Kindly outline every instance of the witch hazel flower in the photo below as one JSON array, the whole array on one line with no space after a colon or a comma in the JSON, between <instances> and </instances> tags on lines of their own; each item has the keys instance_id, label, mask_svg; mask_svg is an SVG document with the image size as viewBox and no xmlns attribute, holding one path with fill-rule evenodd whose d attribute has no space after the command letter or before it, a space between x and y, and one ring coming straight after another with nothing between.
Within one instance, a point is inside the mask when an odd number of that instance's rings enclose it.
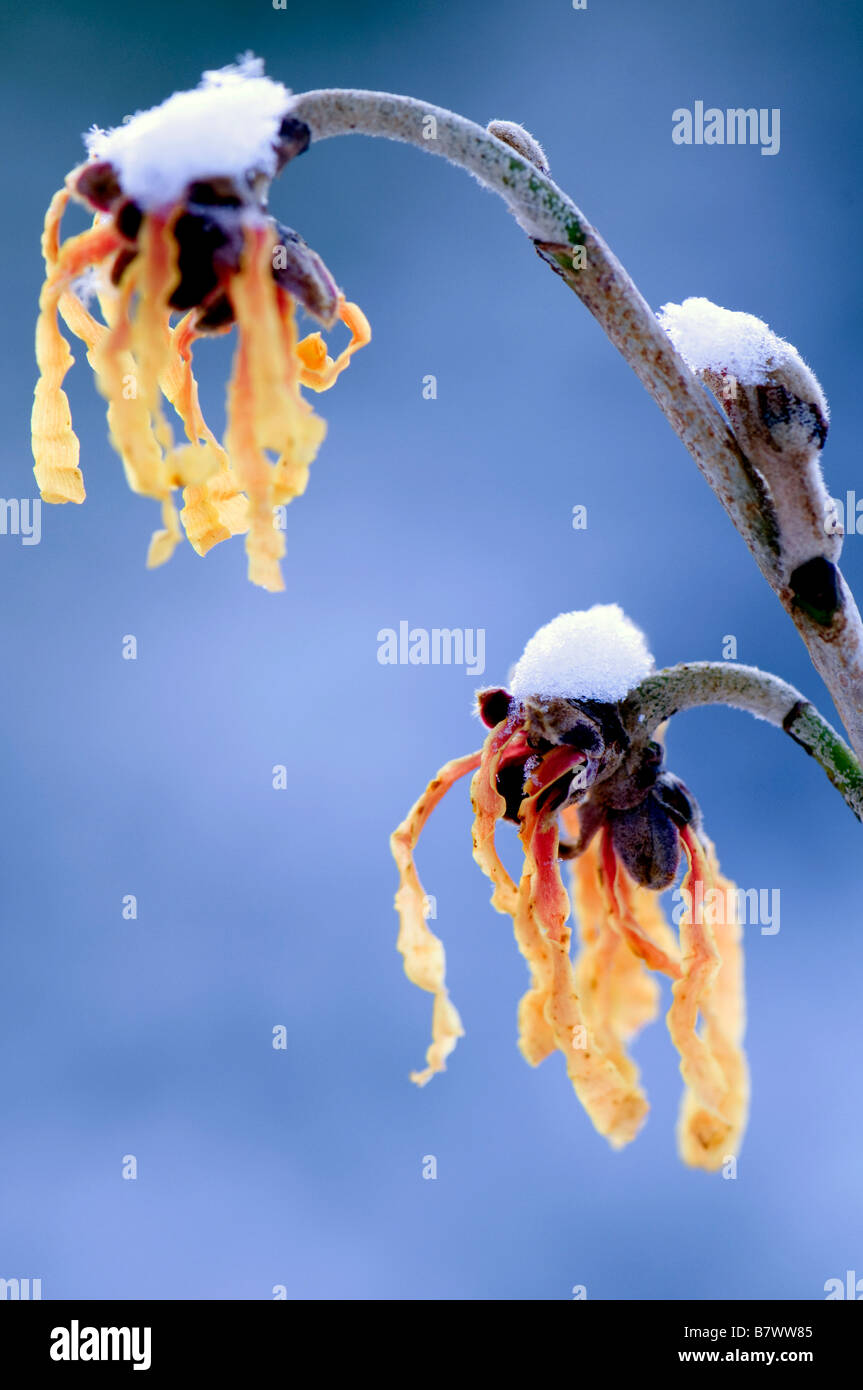
<instances>
[{"instance_id":1,"label":"witch hazel flower","mask_svg":"<svg viewBox=\"0 0 863 1390\"><path fill-rule=\"evenodd\" d=\"M683 359L716 396L727 416L740 447L765 480L774 510L788 583L798 603L820 621L828 623L838 603L835 563L841 550L842 531L821 473L820 458L829 427L829 408L819 381L795 348L752 314L724 309L704 298L690 297L681 304L665 304L657 316Z\"/></svg>"},{"instance_id":2,"label":"witch hazel flower","mask_svg":"<svg viewBox=\"0 0 863 1390\"><path fill-rule=\"evenodd\" d=\"M532 637L513 673L510 687L479 691L477 712L489 731L481 750L443 766L391 839L401 878L395 901L401 924L398 944L409 979L434 995L432 1037L424 1069L411 1075L421 1086L442 1070L464 1029L446 990L444 948L425 921L425 895L413 861L418 838L432 810L458 778L472 772L473 856L493 884L492 905L513 920L516 942L528 966L529 984L518 1010L519 1048L531 1066L559 1051L577 1095L597 1130L617 1149L635 1138L649 1107L627 1044L660 1008L656 973L672 979L672 1003L667 1020L685 1085L678 1135L681 1157L690 1165L714 1171L740 1147L748 1108L748 1072L742 1048L744 1014L740 923L707 921L690 906L676 933L666 921L658 898L685 866L681 896L691 905L718 888L721 902L734 901L734 888L723 877L691 792L664 766L663 746L640 729L627 700L654 667L643 636L615 604L600 606L560 616ZM516 827L525 860L519 883L513 881L499 856L494 838L501 821ZM560 872L562 860L572 861L571 903ZM577 927L568 926L572 907Z\"/></svg>"},{"instance_id":3,"label":"witch hazel flower","mask_svg":"<svg viewBox=\"0 0 863 1390\"><path fill-rule=\"evenodd\" d=\"M87 138L88 160L71 172L47 212L43 241L46 270L35 343L40 372L31 420L36 477L45 502L83 502L85 493L64 379L73 360L57 317L84 343L100 389L108 402L109 429L132 490L161 502L163 526L151 540L147 561L150 568L167 561L184 532L199 555L232 535L245 532L250 580L270 591L284 588L279 564L285 540L274 524L274 509L302 493L326 427L301 392L328 390L371 334L360 308L347 301L318 255L266 211L270 180L310 143L309 127L289 114L290 92L264 75L262 62L249 56L235 65L204 75L197 90L179 93L112 131L93 130ZM224 442L218 441L202 416L192 364L192 347L199 338L227 333L236 325L237 345L229 388ZM298 306L329 330L341 319L351 340L333 360L318 330L299 340L296 324ZM71 198L95 213L90 230L60 242L60 222ZM183 427L187 441L177 445L161 403L168 401ZM183 508L178 514L172 495L183 488ZM98 315L87 306L95 294Z\"/></svg>"}]
</instances>

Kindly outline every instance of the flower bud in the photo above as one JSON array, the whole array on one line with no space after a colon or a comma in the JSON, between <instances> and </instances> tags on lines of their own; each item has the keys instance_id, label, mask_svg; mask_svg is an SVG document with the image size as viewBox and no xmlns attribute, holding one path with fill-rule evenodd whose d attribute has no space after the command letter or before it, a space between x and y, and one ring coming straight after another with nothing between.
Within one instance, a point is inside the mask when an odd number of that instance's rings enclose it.
<instances>
[{"instance_id":1,"label":"flower bud","mask_svg":"<svg viewBox=\"0 0 863 1390\"><path fill-rule=\"evenodd\" d=\"M835 510L821 476L820 455L828 431L829 409L820 383L793 346L773 333L762 321L749 314L725 310L703 298L689 298L681 305L667 304L658 315L678 351L720 402L741 448L765 479L774 506L787 577L815 559L832 565L841 550L841 531L835 524Z\"/></svg>"},{"instance_id":2,"label":"flower bud","mask_svg":"<svg viewBox=\"0 0 863 1390\"><path fill-rule=\"evenodd\" d=\"M612 812L607 816L615 852L632 879L641 886L659 893L667 888L676 880L680 859L680 842L674 821L665 808L653 796L648 796L638 805L628 810Z\"/></svg>"},{"instance_id":3,"label":"flower bud","mask_svg":"<svg viewBox=\"0 0 863 1390\"><path fill-rule=\"evenodd\" d=\"M336 282L319 255L311 249L299 234L278 221L275 228L279 239L273 249L273 272L277 283L297 300L307 312L329 329L337 321L339 308L339 291Z\"/></svg>"},{"instance_id":4,"label":"flower bud","mask_svg":"<svg viewBox=\"0 0 863 1390\"><path fill-rule=\"evenodd\" d=\"M549 164L542 146L520 125L512 121L500 120L492 120L487 127L488 132L510 146L539 169L544 174L549 173Z\"/></svg>"}]
</instances>

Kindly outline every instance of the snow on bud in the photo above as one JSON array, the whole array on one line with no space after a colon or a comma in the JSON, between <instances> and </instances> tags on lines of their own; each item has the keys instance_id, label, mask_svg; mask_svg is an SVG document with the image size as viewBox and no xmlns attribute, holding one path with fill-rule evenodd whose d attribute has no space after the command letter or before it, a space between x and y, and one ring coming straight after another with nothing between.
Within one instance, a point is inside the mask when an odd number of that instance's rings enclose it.
<instances>
[{"instance_id":1,"label":"snow on bud","mask_svg":"<svg viewBox=\"0 0 863 1390\"><path fill-rule=\"evenodd\" d=\"M824 484L819 458L828 432L829 410L821 385L794 346L773 333L765 323L750 314L726 310L703 298L689 298L680 305L665 304L657 317L682 357L719 400L742 450L766 480L774 506L789 583L802 605L823 621L829 621L838 603L834 565L841 548L841 529L836 525L835 508Z\"/></svg>"}]
</instances>

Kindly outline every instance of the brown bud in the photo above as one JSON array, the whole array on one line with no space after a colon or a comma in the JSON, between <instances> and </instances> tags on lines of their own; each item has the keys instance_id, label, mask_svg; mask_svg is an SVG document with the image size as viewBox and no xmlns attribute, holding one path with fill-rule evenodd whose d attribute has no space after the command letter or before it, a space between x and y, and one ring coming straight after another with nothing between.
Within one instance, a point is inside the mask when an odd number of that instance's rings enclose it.
<instances>
[{"instance_id":1,"label":"brown bud","mask_svg":"<svg viewBox=\"0 0 863 1390\"><path fill-rule=\"evenodd\" d=\"M273 274L278 284L295 298L309 314L316 318L327 328L332 327L338 316L339 292L335 281L320 256L310 248L298 233L278 222L275 226L277 241L273 249Z\"/></svg>"},{"instance_id":2,"label":"brown bud","mask_svg":"<svg viewBox=\"0 0 863 1390\"><path fill-rule=\"evenodd\" d=\"M500 120L492 120L487 127L489 133L506 143L545 174L549 173L549 163L542 147L522 126L512 121Z\"/></svg>"}]
</instances>

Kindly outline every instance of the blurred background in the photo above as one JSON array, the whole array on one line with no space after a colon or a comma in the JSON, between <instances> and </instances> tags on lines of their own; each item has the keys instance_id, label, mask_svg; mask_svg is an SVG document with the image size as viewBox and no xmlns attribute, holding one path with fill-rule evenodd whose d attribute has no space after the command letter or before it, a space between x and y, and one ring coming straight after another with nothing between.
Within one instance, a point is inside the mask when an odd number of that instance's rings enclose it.
<instances>
[{"instance_id":1,"label":"blurred background","mask_svg":"<svg viewBox=\"0 0 863 1390\"><path fill-rule=\"evenodd\" d=\"M742 886L781 891L779 934L746 929L753 1116L734 1181L683 1169L674 1150L680 1078L662 1015L635 1047L653 1109L638 1141L614 1155L578 1106L558 1055L533 1072L517 1052L515 1018L527 971L471 857L468 785L458 785L429 826L418 855L466 1032L445 1073L420 1092L407 1079L428 1046L431 1000L406 981L397 952L389 834L441 763L480 744L470 705L475 686L502 681L533 630L562 610L616 600L647 633L658 663L719 658L732 635L739 659L780 673L836 718L799 639L684 449L587 312L536 257L502 204L459 171L408 146L355 138L326 141L290 166L273 190L272 211L307 237L371 319L375 340L318 406L330 425L306 495L287 511L286 593L275 597L248 585L241 539L198 559L187 544L158 572L143 567L158 508L128 491L82 349L67 381L88 494L84 507L43 507L41 544L0 535L5 738L0 957L0 1277L42 1278L43 1298L271 1298L278 1284L294 1299L569 1299L578 1284L594 1299L823 1298L825 1281L862 1268L859 1060L863 1049L859 827L817 767L774 729L728 710L683 714L669 731L669 764L696 792L726 872ZM863 492L859 437L860 18L856 5L689 0L513 3L325 3L41 4L6 11L0 124L5 177L2 496L34 497L29 432L41 217L93 124L113 126L250 48L290 87L357 86L406 92L473 117L518 119L544 143L555 176L607 239L653 307L694 294L757 314L798 347L820 376L834 412L824 463L832 493ZM672 144L671 112L694 104L781 109L781 152ZM486 670L379 665L377 633L400 623L486 630ZM204 407L220 430L231 343L198 349ZM863 590L863 538L849 536L843 562L851 587ZM288 767L290 790L273 790L273 765ZM138 660L121 659L124 636L137 637ZM124 1155L136 1156L137 1180L122 1179ZM587 507L587 530L572 529L574 506Z\"/></svg>"}]
</instances>

